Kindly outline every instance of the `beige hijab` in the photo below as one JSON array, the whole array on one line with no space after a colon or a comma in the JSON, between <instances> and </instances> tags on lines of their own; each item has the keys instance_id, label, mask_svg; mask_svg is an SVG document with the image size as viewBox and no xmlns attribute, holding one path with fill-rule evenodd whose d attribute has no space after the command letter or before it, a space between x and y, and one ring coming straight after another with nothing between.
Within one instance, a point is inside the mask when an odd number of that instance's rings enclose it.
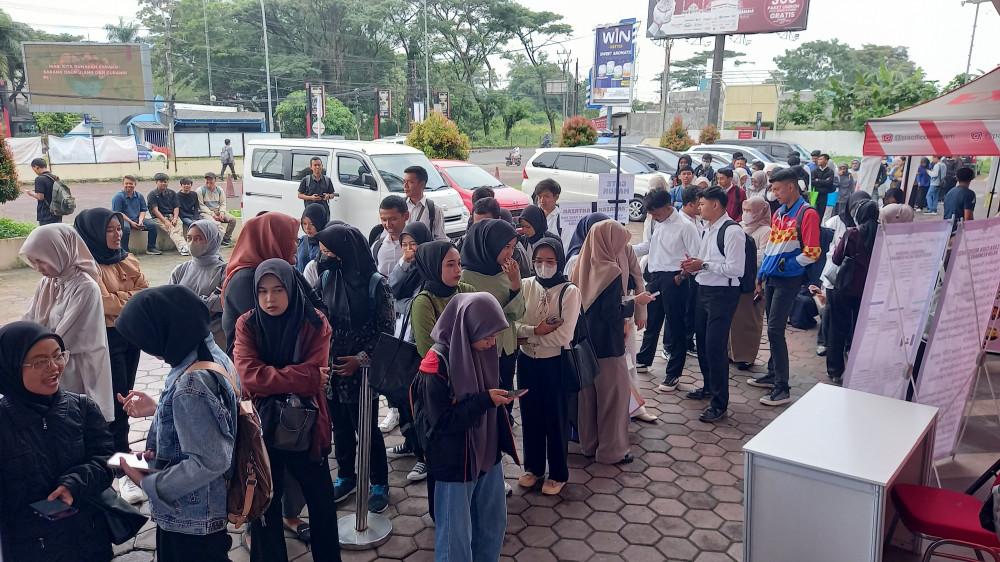
<instances>
[{"instance_id":1,"label":"beige hijab","mask_svg":"<svg viewBox=\"0 0 1000 562\"><path fill-rule=\"evenodd\" d=\"M601 221L593 227L586 237L571 275L570 280L580 288L583 298L582 302L584 309L588 309L615 278L620 279L622 286L622 296L627 290L627 283L629 268L628 258L624 251L630 239L630 232L617 221Z\"/></svg>"},{"instance_id":2,"label":"beige hijab","mask_svg":"<svg viewBox=\"0 0 1000 562\"><path fill-rule=\"evenodd\" d=\"M23 244L20 253L21 260L36 268L36 262L43 261L58 272L55 278L44 277L40 283L35 295L35 309L41 311L46 311L52 308L59 296L60 289L58 280L66 280L79 273L84 273L99 283L100 277L98 267L88 248L75 229L66 224L57 223L41 226L32 231Z\"/></svg>"}]
</instances>

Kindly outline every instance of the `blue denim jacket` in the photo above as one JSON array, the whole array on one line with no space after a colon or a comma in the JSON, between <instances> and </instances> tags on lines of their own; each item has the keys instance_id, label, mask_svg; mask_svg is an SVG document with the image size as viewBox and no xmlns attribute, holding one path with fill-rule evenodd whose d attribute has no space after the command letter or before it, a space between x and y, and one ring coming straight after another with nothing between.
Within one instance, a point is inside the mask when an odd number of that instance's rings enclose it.
<instances>
[{"instance_id":1,"label":"blue denim jacket","mask_svg":"<svg viewBox=\"0 0 1000 562\"><path fill-rule=\"evenodd\" d=\"M196 351L192 351L184 360L169 372L147 438L147 449L153 450L157 457L171 460L169 467L161 472L147 475L140 485L149 497L151 518L163 530L195 535L205 535L226 529L227 519L227 476L231 467L236 432L237 398L231 384L223 378L202 369L184 373L196 361ZM209 334L205 342L217 362L234 374L235 368Z\"/></svg>"}]
</instances>

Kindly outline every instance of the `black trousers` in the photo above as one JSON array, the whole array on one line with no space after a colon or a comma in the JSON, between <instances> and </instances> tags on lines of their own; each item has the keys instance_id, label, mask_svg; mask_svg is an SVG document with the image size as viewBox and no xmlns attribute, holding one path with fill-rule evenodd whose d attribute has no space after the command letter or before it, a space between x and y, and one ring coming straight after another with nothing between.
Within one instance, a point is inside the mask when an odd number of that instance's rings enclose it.
<instances>
[{"instance_id":1,"label":"black trousers","mask_svg":"<svg viewBox=\"0 0 1000 562\"><path fill-rule=\"evenodd\" d=\"M518 351L515 349L514 353L507 355L501 351L499 359L499 382L501 388L509 391L514 388L514 377L517 361ZM508 413L508 417L513 425L514 419L512 413L513 407L513 403L505 405Z\"/></svg>"},{"instance_id":2,"label":"black trousers","mask_svg":"<svg viewBox=\"0 0 1000 562\"><path fill-rule=\"evenodd\" d=\"M233 163L222 163L222 166L220 174L220 178L225 178L225 171L228 166L233 176L233 179L236 179L236 174Z\"/></svg>"},{"instance_id":3,"label":"black trousers","mask_svg":"<svg viewBox=\"0 0 1000 562\"><path fill-rule=\"evenodd\" d=\"M411 408L409 400L409 388L405 388L400 391L392 395L386 395L389 406L398 409L400 433L404 436L406 446L415 453L418 461L424 462L424 452L418 441Z\"/></svg>"},{"instance_id":4,"label":"black trousers","mask_svg":"<svg viewBox=\"0 0 1000 562\"><path fill-rule=\"evenodd\" d=\"M637 355L637 362L649 365L654 358L661 327L665 318L666 330L663 340L664 347L670 355L664 377L668 379L680 376L685 364L687 341L686 333L687 329L686 319L689 296L689 282L685 279L679 286L675 281L675 276L681 272L651 272L652 279L646 289L652 292L660 291L660 296L647 307L648 319L640 350Z\"/></svg>"},{"instance_id":5,"label":"black trousers","mask_svg":"<svg viewBox=\"0 0 1000 562\"><path fill-rule=\"evenodd\" d=\"M689 290L685 319L686 346L689 351L695 349L695 314L697 307L697 303L699 286L691 276L685 282Z\"/></svg>"},{"instance_id":6,"label":"black trousers","mask_svg":"<svg viewBox=\"0 0 1000 562\"><path fill-rule=\"evenodd\" d=\"M546 474L546 459L548 463L548 478L558 482L567 482L569 477L567 462L567 450L569 430L568 411L569 393L563 388L560 357L536 359L521 353L517 360L518 387L530 391L519 399L522 422L524 465L526 471L540 477Z\"/></svg>"},{"instance_id":7,"label":"black trousers","mask_svg":"<svg viewBox=\"0 0 1000 562\"><path fill-rule=\"evenodd\" d=\"M828 203L827 203L830 192L818 192L815 208L818 214L821 222L827 209Z\"/></svg>"},{"instance_id":8,"label":"black trousers","mask_svg":"<svg viewBox=\"0 0 1000 562\"><path fill-rule=\"evenodd\" d=\"M113 327L106 327L111 366L113 393L127 396L128 392L134 387L140 355L140 349L130 343ZM112 434L115 451L120 452L130 452L129 433L129 420L120 403L115 398L114 403L115 418L109 425L109 429Z\"/></svg>"},{"instance_id":9,"label":"black trousers","mask_svg":"<svg viewBox=\"0 0 1000 562\"><path fill-rule=\"evenodd\" d=\"M343 478L356 478L356 458L358 441L357 436L360 420L360 403L344 403L334 398L328 402L333 431L334 451L338 466L338 477ZM383 437L378 425L378 406L377 399L373 402L370 421L371 427L370 481L371 485L388 485L388 465ZM358 493L368 493L368 490L359 490ZM307 485L300 480L304 489Z\"/></svg>"},{"instance_id":10,"label":"black trousers","mask_svg":"<svg viewBox=\"0 0 1000 562\"><path fill-rule=\"evenodd\" d=\"M844 376L846 351L852 339L861 305L861 298L845 294L845 292L830 288L827 292L827 299L826 315L830 317L829 329L826 335L827 345L826 365L828 376L832 378Z\"/></svg>"},{"instance_id":11,"label":"black trousers","mask_svg":"<svg viewBox=\"0 0 1000 562\"><path fill-rule=\"evenodd\" d=\"M232 544L232 540L225 529L216 532L208 535L192 535L163 530L157 525L156 532L156 559L160 562L190 562L194 560L206 562L228 562L230 559L228 554ZM336 526L333 530L336 534Z\"/></svg>"},{"instance_id":12,"label":"black trousers","mask_svg":"<svg viewBox=\"0 0 1000 562\"><path fill-rule=\"evenodd\" d=\"M273 485L273 498L263 517L251 522L250 529L252 536L250 560L254 562L284 561L288 560L282 520L282 498L286 471L292 474L299 483L309 509L310 527L318 532L312 533L310 545L313 561L341 561L337 521L337 507L334 501L334 490L327 457L317 461L310 460L308 451L300 452L281 451L268 447ZM182 562L203 559L198 556L193 556Z\"/></svg>"},{"instance_id":13,"label":"black trousers","mask_svg":"<svg viewBox=\"0 0 1000 562\"><path fill-rule=\"evenodd\" d=\"M700 285L698 289L698 300L696 314L696 335L699 366L704 378L704 387L711 396L711 406L721 410L728 409L729 393L728 343L732 320L739 300L740 292L739 287L719 287Z\"/></svg>"}]
</instances>

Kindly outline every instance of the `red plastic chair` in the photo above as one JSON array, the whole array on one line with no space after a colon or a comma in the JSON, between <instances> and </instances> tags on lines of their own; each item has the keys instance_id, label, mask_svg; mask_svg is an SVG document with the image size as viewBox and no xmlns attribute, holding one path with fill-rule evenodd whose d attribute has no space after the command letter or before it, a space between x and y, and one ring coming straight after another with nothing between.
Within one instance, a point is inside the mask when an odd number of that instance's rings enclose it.
<instances>
[{"instance_id":1,"label":"red plastic chair","mask_svg":"<svg viewBox=\"0 0 1000 562\"><path fill-rule=\"evenodd\" d=\"M933 541L924 554L921 562L928 562L933 556L970 562L984 562L983 553L988 554L994 562L1000 562L1000 541L995 533L982 528L979 519L979 513L983 503L972 495L990 479L994 479L994 485L1000 484L1000 477L996 477L1000 470L999 460L964 493L929 487L906 484L894 485L890 494L897 512L889 531L890 540L897 522L901 520L906 528L917 536ZM975 553L975 559L955 554L937 552L940 548L949 545L967 547Z\"/></svg>"}]
</instances>

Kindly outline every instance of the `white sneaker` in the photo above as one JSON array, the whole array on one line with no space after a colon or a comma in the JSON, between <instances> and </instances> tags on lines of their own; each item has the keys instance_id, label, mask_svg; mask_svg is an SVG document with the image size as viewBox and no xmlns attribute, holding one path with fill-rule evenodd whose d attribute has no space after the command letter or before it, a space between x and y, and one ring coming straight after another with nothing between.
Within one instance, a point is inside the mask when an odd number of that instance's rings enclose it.
<instances>
[{"instance_id":1,"label":"white sneaker","mask_svg":"<svg viewBox=\"0 0 1000 562\"><path fill-rule=\"evenodd\" d=\"M147 497L143 490L127 476L124 476L119 479L119 495L126 501L131 504L140 504L148 498Z\"/></svg>"},{"instance_id":2,"label":"white sneaker","mask_svg":"<svg viewBox=\"0 0 1000 562\"><path fill-rule=\"evenodd\" d=\"M390 408L385 418L380 422L379 427L380 431L384 433L391 432L394 428L398 426L399 418L398 410L395 408Z\"/></svg>"},{"instance_id":3,"label":"white sneaker","mask_svg":"<svg viewBox=\"0 0 1000 562\"><path fill-rule=\"evenodd\" d=\"M505 480L504 485L505 495L508 497L512 496L513 492L513 490L509 483L508 484Z\"/></svg>"},{"instance_id":4,"label":"white sneaker","mask_svg":"<svg viewBox=\"0 0 1000 562\"><path fill-rule=\"evenodd\" d=\"M187 244L184 244L179 250L179 254L182 256L189 256L190 254L189 249Z\"/></svg>"},{"instance_id":5,"label":"white sneaker","mask_svg":"<svg viewBox=\"0 0 1000 562\"><path fill-rule=\"evenodd\" d=\"M417 462L407 476L407 480L412 482L419 481L426 479L428 475L427 472L426 464L422 462Z\"/></svg>"}]
</instances>

